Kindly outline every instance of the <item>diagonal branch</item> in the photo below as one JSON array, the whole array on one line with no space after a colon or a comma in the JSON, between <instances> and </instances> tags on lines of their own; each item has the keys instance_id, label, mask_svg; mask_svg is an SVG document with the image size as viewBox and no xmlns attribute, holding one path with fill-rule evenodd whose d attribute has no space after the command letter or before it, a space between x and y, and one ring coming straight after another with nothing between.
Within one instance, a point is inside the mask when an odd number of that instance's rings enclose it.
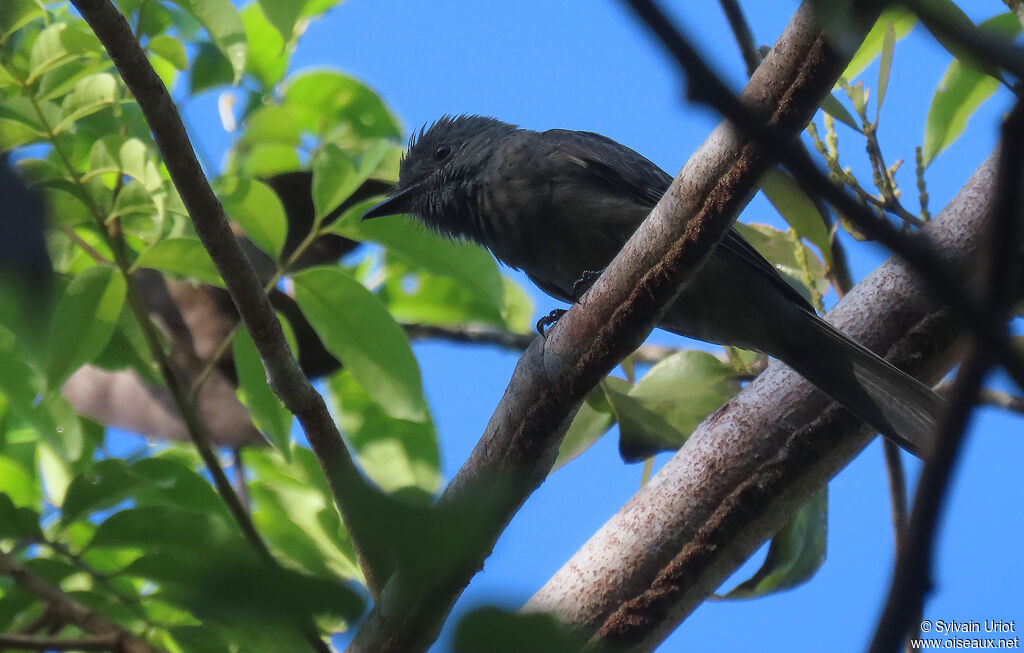
<instances>
[{"instance_id":1,"label":"diagonal branch","mask_svg":"<svg viewBox=\"0 0 1024 653\"><path fill-rule=\"evenodd\" d=\"M679 452L563 566L527 604L527 609L554 612L561 621L608 642L631 646L630 650L649 651L709 595L764 541L784 525L807 499L860 452L873 435L785 365L776 363L697 429ZM937 310L924 293L923 280L895 256L863 280L827 315L830 322L871 349L889 353L888 360L912 373L934 380L947 368L957 333L948 309ZM997 166L991 156L924 232L943 253L943 261L967 275L977 265L978 245L992 207L991 189Z\"/></svg>"},{"instance_id":2,"label":"diagonal branch","mask_svg":"<svg viewBox=\"0 0 1024 653\"><path fill-rule=\"evenodd\" d=\"M689 97L717 111L745 136L772 152L807 191L818 195L834 207L871 239L882 244L914 266L926 282L926 287L934 298L947 304L953 309L954 318L976 335L978 344L1002 366L1020 387L1024 389L1024 359L1011 342L1004 319L965 290L963 280L940 261L939 254L925 242L908 236L887 221L879 219L845 191L831 182L819 169L804 147L794 139L767 124L726 87L682 34L653 0L626 0L661 42L687 76Z\"/></svg>"},{"instance_id":3,"label":"diagonal branch","mask_svg":"<svg viewBox=\"0 0 1024 653\"><path fill-rule=\"evenodd\" d=\"M722 123L682 170L660 202L585 297L585 303L572 306L544 340L536 340L520 360L510 384L475 450L443 494L444 505L460 504L468 498L486 496L490 500L482 529L488 533L478 550L423 585L400 571L387 583L374 609L348 650L355 652L410 652L426 650L454 602L493 546L495 539L525 499L546 476L569 421L587 392L646 337L664 308L694 274L757 188L762 173L776 162L773 150L745 140L732 125ZM771 51L742 94L747 107L775 132L795 139L846 66L847 58L828 46L805 6L796 13L779 41L784 45ZM862 33L866 33L876 14L872 9L863 16Z\"/></svg>"},{"instance_id":4,"label":"diagonal branch","mask_svg":"<svg viewBox=\"0 0 1024 653\"><path fill-rule=\"evenodd\" d=\"M266 369L270 386L283 403L298 419L326 475L336 502L349 528L371 587L377 565L368 561L369 552L357 539L360 533L358 511L360 499L368 491L321 397L311 385L291 353L280 324L260 281L230 228L222 208L199 164L173 101L149 62L125 19L109 0L71 0L103 44L147 120L171 178L193 222L197 234L210 255L226 285L242 319L250 333Z\"/></svg>"}]
</instances>

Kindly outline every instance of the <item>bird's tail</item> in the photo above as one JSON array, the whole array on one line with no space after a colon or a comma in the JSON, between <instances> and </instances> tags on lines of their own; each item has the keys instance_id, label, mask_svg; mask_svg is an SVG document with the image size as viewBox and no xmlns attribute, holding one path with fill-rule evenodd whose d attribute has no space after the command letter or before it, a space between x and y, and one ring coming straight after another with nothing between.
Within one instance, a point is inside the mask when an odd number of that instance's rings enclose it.
<instances>
[{"instance_id":1,"label":"bird's tail","mask_svg":"<svg viewBox=\"0 0 1024 653\"><path fill-rule=\"evenodd\" d=\"M770 352L883 435L913 454L920 457L930 451L935 434L936 425L944 406L944 400L931 389L840 332L823 320L808 313L809 319L800 321L801 326L780 352Z\"/></svg>"}]
</instances>

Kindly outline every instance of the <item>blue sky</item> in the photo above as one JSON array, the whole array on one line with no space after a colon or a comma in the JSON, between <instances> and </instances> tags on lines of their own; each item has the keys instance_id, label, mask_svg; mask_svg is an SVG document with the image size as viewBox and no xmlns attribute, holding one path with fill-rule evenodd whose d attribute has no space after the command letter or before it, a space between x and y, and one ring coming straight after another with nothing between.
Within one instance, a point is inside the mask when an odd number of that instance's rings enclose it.
<instances>
[{"instance_id":1,"label":"blue sky","mask_svg":"<svg viewBox=\"0 0 1024 653\"><path fill-rule=\"evenodd\" d=\"M380 93L408 131L447 113L484 113L534 129L565 128L599 131L635 149L674 174L718 121L707 109L686 105L684 82L659 48L619 3L606 0L491 2L416 2L412 0L351 0L308 29L293 60L293 70L328 66L355 75ZM663 644L663 651L830 650L840 652L865 650L888 586L892 560L892 533L882 449L876 441L832 482L828 559L813 581L790 592L755 601L706 603ZM1020 543L1024 538L1018 465L1024 458L1024 419L987 408L977 415L955 479L937 550L935 590L924 611L925 618L955 620L1015 619L1024 629L1024 569L1019 563ZM615 437L607 437L584 456L552 476L519 513L456 608L457 615L486 601L517 609L639 488L641 468L620 463ZM444 474L450 479L473 446L504 390L518 356L488 348L423 342L415 347L441 439ZM879 134L888 160L909 160L899 178L913 207L913 148L921 143L927 107L950 57L918 28L897 46ZM1010 104L1004 91L973 117L966 134L930 167L928 178L933 213L942 207L993 147L999 116ZM744 67L717 3L673 2L674 13L719 72L738 90L745 79ZM743 3L759 44L772 44L798 3L777 1ZM208 152L223 152L230 139L215 121L212 93L189 106L190 121ZM875 245L850 243L854 276L861 278L887 256ZM848 129L839 133L845 163L866 180L862 142ZM740 220L781 224L769 205L757 197ZM1006 10L999 0L962 3L977 21ZM560 304L530 287L539 316ZM727 587L751 574L763 556L762 550ZM654 341L682 345L679 339L655 332ZM866 86L876 87L875 67L863 74ZM448 628L435 650L447 650ZM915 479L919 467L906 458Z\"/></svg>"}]
</instances>

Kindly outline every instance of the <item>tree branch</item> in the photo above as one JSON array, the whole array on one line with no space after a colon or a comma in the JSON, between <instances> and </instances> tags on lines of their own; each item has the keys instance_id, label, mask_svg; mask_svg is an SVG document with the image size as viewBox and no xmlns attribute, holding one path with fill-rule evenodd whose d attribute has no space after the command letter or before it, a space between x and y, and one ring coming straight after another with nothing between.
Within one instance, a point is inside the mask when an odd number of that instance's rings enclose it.
<instances>
[{"instance_id":1,"label":"tree branch","mask_svg":"<svg viewBox=\"0 0 1024 653\"><path fill-rule=\"evenodd\" d=\"M266 369L270 386L283 403L298 419L326 475L336 502L347 525L369 583L374 586L374 570L384 565L369 561L368 557L381 552L368 551L359 541L358 506L369 489L363 481L321 397L308 381L291 353L280 324L258 277L231 230L222 208L199 164L173 101L139 45L125 19L108 0L71 0L103 44L147 120L171 178L193 222L197 234L213 260L257 348Z\"/></svg>"},{"instance_id":2,"label":"tree branch","mask_svg":"<svg viewBox=\"0 0 1024 653\"><path fill-rule=\"evenodd\" d=\"M597 633L600 640L629 646L638 651L650 650L724 581L741 563L788 521L804 502L861 451L871 437L862 423L836 406L806 381L780 363L774 364L692 434L684 447L544 585L525 609L553 612L563 622L586 633ZM921 377L936 379L947 367L956 332L948 309L937 310L924 293L924 282L909 265L894 257L863 280L828 315L829 322L875 351L888 352L889 361ZM955 266L966 278L978 252L982 229L990 213L996 162L991 156L923 233L943 254L944 264Z\"/></svg>"},{"instance_id":3,"label":"tree branch","mask_svg":"<svg viewBox=\"0 0 1024 653\"><path fill-rule=\"evenodd\" d=\"M806 190L823 198L860 229L867 237L880 243L913 265L926 282L926 288L935 299L950 305L955 319L977 336L977 341L1008 373L1020 387L1024 389L1024 359L1011 342L1004 319L964 290L963 280L943 264L939 254L925 242L903 233L887 221L880 219L822 173L801 144L766 123L727 88L656 4L650 0L625 0L651 29L687 76L688 97L717 111L746 137L772 152ZM1008 59L1005 48L986 46L981 52L994 51ZM975 37L970 44L977 45Z\"/></svg>"},{"instance_id":4,"label":"tree branch","mask_svg":"<svg viewBox=\"0 0 1024 653\"><path fill-rule=\"evenodd\" d=\"M486 497L489 502L481 529L487 533L479 548L424 586L400 571L389 580L368 619L349 648L352 652L410 652L426 650L451 606L491 548L497 536L528 495L545 478L573 414L587 392L646 337L662 311L697 270L756 189L762 173L775 162L775 151L744 139L732 125L723 122L688 162L658 205L586 295L586 302L572 306L543 340L536 339L519 362L509 386L476 448L443 494L442 505L457 505L472 498ZM780 40L786 46L773 49L742 94L751 111L773 130L792 139L798 135L846 65L847 58L829 48L805 6L796 13ZM866 15L863 28L864 34L875 16Z\"/></svg>"},{"instance_id":5,"label":"tree branch","mask_svg":"<svg viewBox=\"0 0 1024 653\"><path fill-rule=\"evenodd\" d=\"M29 593L44 601L50 611L60 616L62 621L74 624L83 630L113 643L107 650L115 651L119 653L164 653L161 649L155 648L105 617L71 598L58 587L34 574L11 555L0 551L0 574L8 576Z\"/></svg>"}]
</instances>

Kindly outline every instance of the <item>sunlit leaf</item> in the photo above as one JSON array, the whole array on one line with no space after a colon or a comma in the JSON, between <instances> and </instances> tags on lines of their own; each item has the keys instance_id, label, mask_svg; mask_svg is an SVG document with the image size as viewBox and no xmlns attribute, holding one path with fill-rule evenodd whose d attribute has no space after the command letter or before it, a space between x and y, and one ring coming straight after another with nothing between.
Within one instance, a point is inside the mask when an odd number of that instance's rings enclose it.
<instances>
[{"instance_id":1,"label":"sunlit leaf","mask_svg":"<svg viewBox=\"0 0 1024 653\"><path fill-rule=\"evenodd\" d=\"M356 79L339 73L327 71L316 71L297 75L291 79L285 90L284 103L296 115L304 129L317 134L327 134L341 123L363 138L396 138L401 135L397 121L391 114L377 94Z\"/></svg>"},{"instance_id":2,"label":"sunlit leaf","mask_svg":"<svg viewBox=\"0 0 1024 653\"><path fill-rule=\"evenodd\" d=\"M168 238L158 242L141 253L135 263L135 267L151 268L183 277L197 279L209 284L223 287L224 283L205 249L196 238Z\"/></svg>"},{"instance_id":3,"label":"sunlit leaf","mask_svg":"<svg viewBox=\"0 0 1024 653\"><path fill-rule=\"evenodd\" d=\"M339 268L318 266L294 275L295 298L329 351L339 358L372 399L391 417L421 422L428 418L422 391L419 369L405 334L378 299L364 287Z\"/></svg>"},{"instance_id":4,"label":"sunlit leaf","mask_svg":"<svg viewBox=\"0 0 1024 653\"><path fill-rule=\"evenodd\" d=\"M176 4L196 18L206 29L214 43L224 56L233 71L233 82L237 84L245 71L248 48L242 23L237 11L230 0L174 0Z\"/></svg>"},{"instance_id":5,"label":"sunlit leaf","mask_svg":"<svg viewBox=\"0 0 1024 653\"><path fill-rule=\"evenodd\" d=\"M41 32L33 45L29 58L29 76L26 81L31 82L40 76L83 55L103 52L102 47L93 33L85 27L62 22L50 25Z\"/></svg>"},{"instance_id":6,"label":"sunlit leaf","mask_svg":"<svg viewBox=\"0 0 1024 653\"><path fill-rule=\"evenodd\" d=\"M55 132L63 131L82 118L91 114L117 101L118 93L118 85L117 80L112 74L104 72L95 74L85 78L78 82L69 94L65 96L61 106L62 115L61 120L54 128Z\"/></svg>"},{"instance_id":7,"label":"sunlit leaf","mask_svg":"<svg viewBox=\"0 0 1024 653\"><path fill-rule=\"evenodd\" d=\"M247 66L250 74L262 83L265 89L269 89L282 79L287 68L289 59L289 52L285 51L285 40L277 30L266 18L258 3L253 3L244 7L240 13L250 47Z\"/></svg>"},{"instance_id":8,"label":"sunlit leaf","mask_svg":"<svg viewBox=\"0 0 1024 653\"><path fill-rule=\"evenodd\" d=\"M59 387L72 372L95 357L104 349L112 334L125 300L126 286L123 276L111 267L96 266L73 278L56 306L49 341L49 358L46 371L49 387Z\"/></svg>"},{"instance_id":9,"label":"sunlit leaf","mask_svg":"<svg viewBox=\"0 0 1024 653\"><path fill-rule=\"evenodd\" d=\"M222 182L220 197L227 215L241 226L246 236L252 240L256 245L275 258L279 256L284 245L287 233L287 221L284 208L277 194L266 184L256 180L241 178L229 178Z\"/></svg>"},{"instance_id":10,"label":"sunlit leaf","mask_svg":"<svg viewBox=\"0 0 1024 653\"><path fill-rule=\"evenodd\" d=\"M165 34L161 34L150 39L147 45L147 49L160 56L174 66L177 70L182 71L186 70L188 66L188 61L184 44L180 40Z\"/></svg>"},{"instance_id":11,"label":"sunlit leaf","mask_svg":"<svg viewBox=\"0 0 1024 653\"><path fill-rule=\"evenodd\" d=\"M843 72L842 77L849 80L856 78L881 52L888 27L892 25L895 40L899 40L908 35L918 21L915 14L901 5L893 5L886 8L881 14L867 35Z\"/></svg>"},{"instance_id":12,"label":"sunlit leaf","mask_svg":"<svg viewBox=\"0 0 1024 653\"><path fill-rule=\"evenodd\" d=\"M926 121L923 148L924 165L928 165L963 133L971 115L994 94L1001 84L997 79L968 66L958 59L951 62L944 74L932 99ZM1021 25L1013 14L1005 13L985 21L979 28L999 39L1010 40L1021 31Z\"/></svg>"},{"instance_id":13,"label":"sunlit leaf","mask_svg":"<svg viewBox=\"0 0 1024 653\"><path fill-rule=\"evenodd\" d=\"M814 244L827 263L831 264L831 239L821 214L813 202L791 176L775 168L766 173L762 179L762 191L778 212L799 235Z\"/></svg>"},{"instance_id":14,"label":"sunlit leaf","mask_svg":"<svg viewBox=\"0 0 1024 653\"><path fill-rule=\"evenodd\" d=\"M419 488L428 493L436 491L440 482L439 451L436 432L430 420L420 422L392 418L370 398L349 372L343 369L331 376L328 383L332 408L348 442L355 452L365 473L379 486L389 492L410 487Z\"/></svg>"}]
</instances>

